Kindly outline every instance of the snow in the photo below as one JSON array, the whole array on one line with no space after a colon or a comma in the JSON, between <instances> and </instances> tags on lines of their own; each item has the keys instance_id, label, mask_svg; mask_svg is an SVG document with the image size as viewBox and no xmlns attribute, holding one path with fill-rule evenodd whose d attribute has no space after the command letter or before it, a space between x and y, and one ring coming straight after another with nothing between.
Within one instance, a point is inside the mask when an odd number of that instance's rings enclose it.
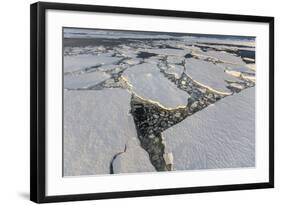
<instances>
[{"instance_id":1,"label":"snow","mask_svg":"<svg viewBox=\"0 0 281 205\"><path fill-rule=\"evenodd\" d=\"M180 123L170 128L163 133L166 143L166 150L173 153L174 159L174 166L176 170L214 169L223 168L246 167L251 167L255 166L255 88L249 88L236 95L230 96L203 110L189 117Z\"/></svg>"},{"instance_id":2,"label":"snow","mask_svg":"<svg viewBox=\"0 0 281 205\"><path fill-rule=\"evenodd\" d=\"M177 88L175 84L171 82L160 73L157 65L144 63L136 66L131 67L124 72L124 76L129 80L133 87L133 91L143 98L148 99L159 102L161 104L167 107L172 107L183 106L187 104L188 94L185 92Z\"/></svg>"},{"instance_id":3,"label":"snow","mask_svg":"<svg viewBox=\"0 0 281 205\"><path fill-rule=\"evenodd\" d=\"M183 66L174 65L170 65L169 69L167 69L166 73L172 74L176 76L177 78L181 78L180 77L184 70Z\"/></svg>"},{"instance_id":4,"label":"snow","mask_svg":"<svg viewBox=\"0 0 281 205\"><path fill-rule=\"evenodd\" d=\"M86 88L90 86L95 85L109 78L111 76L103 72L92 72L90 73L86 73L78 75L69 74L64 76L64 88L67 89L77 89Z\"/></svg>"},{"instance_id":5,"label":"snow","mask_svg":"<svg viewBox=\"0 0 281 205\"><path fill-rule=\"evenodd\" d=\"M126 154L125 162L121 166L122 170L127 163L131 172L146 171L150 171L154 170L149 160L148 155L140 146L137 137L136 131L132 117L129 113L130 107L130 95L126 90L116 89L108 89L101 91L66 91L64 95L64 171L64 176L77 176L82 175L105 174L109 173L110 162L115 154L124 150L125 143L128 148Z\"/></svg>"},{"instance_id":6,"label":"snow","mask_svg":"<svg viewBox=\"0 0 281 205\"><path fill-rule=\"evenodd\" d=\"M194 80L199 82L218 91L222 92L226 92L230 93L230 92L227 87L226 89L226 84L225 80L236 80L238 79L231 76L224 72L225 71L221 67L209 62L206 62L201 60L191 59L187 59L186 62L186 73L194 79Z\"/></svg>"},{"instance_id":7,"label":"snow","mask_svg":"<svg viewBox=\"0 0 281 205\"><path fill-rule=\"evenodd\" d=\"M251 69L249 67L250 64L244 65L236 65L224 63L223 63L218 66L221 66L223 68L229 69L240 72L248 72L253 73L255 72Z\"/></svg>"},{"instance_id":8,"label":"snow","mask_svg":"<svg viewBox=\"0 0 281 205\"><path fill-rule=\"evenodd\" d=\"M148 159L140 157L137 155L133 155L131 154L135 152L135 148L134 146L130 146L130 148L128 148L126 152L117 157L113 165L114 169L114 173L119 174L124 173L128 173L147 172L154 172L155 170L151 163L146 161ZM145 164L146 166L143 165Z\"/></svg>"},{"instance_id":9,"label":"snow","mask_svg":"<svg viewBox=\"0 0 281 205\"><path fill-rule=\"evenodd\" d=\"M69 56L64 56L64 72L71 72L79 70L92 66L103 64L111 64L118 61L121 58L112 57L108 55L102 54L104 55L85 55L81 54L83 55Z\"/></svg>"},{"instance_id":10,"label":"snow","mask_svg":"<svg viewBox=\"0 0 281 205\"><path fill-rule=\"evenodd\" d=\"M212 57L219 59L224 62L230 62L234 64L242 65L246 65L245 64L240 57L238 57L232 54L226 52L212 51L209 51L205 52L201 53L201 54Z\"/></svg>"}]
</instances>

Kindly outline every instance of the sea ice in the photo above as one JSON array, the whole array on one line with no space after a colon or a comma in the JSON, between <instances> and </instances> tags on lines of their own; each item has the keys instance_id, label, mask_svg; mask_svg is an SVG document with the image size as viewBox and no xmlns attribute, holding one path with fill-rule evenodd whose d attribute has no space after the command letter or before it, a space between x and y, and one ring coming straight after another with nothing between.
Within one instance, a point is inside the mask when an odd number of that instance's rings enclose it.
<instances>
[{"instance_id":1,"label":"sea ice","mask_svg":"<svg viewBox=\"0 0 281 205\"><path fill-rule=\"evenodd\" d=\"M129 112L130 110L130 94L126 90L118 89L105 89L101 91L65 91L64 98L64 161L64 176L74 176L100 174L109 174L110 170L110 163L114 155L119 152L124 150L125 143L127 146L127 151L122 158L126 163L122 163L117 170L124 170L124 166L128 161L129 171L135 172L142 171L142 172L154 170L149 160L148 155L140 146L138 141L133 119Z\"/></svg>"},{"instance_id":2,"label":"sea ice","mask_svg":"<svg viewBox=\"0 0 281 205\"><path fill-rule=\"evenodd\" d=\"M171 82L162 75L156 65L144 63L127 69L123 74L129 81L133 87L133 91L138 95L146 99L149 99L153 101L156 101L163 105L167 107L172 107L183 106L187 104L188 94L181 90L177 88L175 84Z\"/></svg>"},{"instance_id":3,"label":"sea ice","mask_svg":"<svg viewBox=\"0 0 281 205\"><path fill-rule=\"evenodd\" d=\"M173 153L174 159L174 166L176 170L185 170L206 169L221 168L244 167L255 167L255 92L255 88L249 88L236 95L230 96L219 101L215 104L185 119L185 120L163 132L164 137L166 141L166 151Z\"/></svg>"},{"instance_id":4,"label":"sea ice","mask_svg":"<svg viewBox=\"0 0 281 205\"><path fill-rule=\"evenodd\" d=\"M68 56L64 56L64 72L72 72L86 68L92 66L103 64L112 64L115 62L119 62L117 61L121 59L119 58L110 56L105 54L101 55L85 55L81 54L83 55Z\"/></svg>"}]
</instances>

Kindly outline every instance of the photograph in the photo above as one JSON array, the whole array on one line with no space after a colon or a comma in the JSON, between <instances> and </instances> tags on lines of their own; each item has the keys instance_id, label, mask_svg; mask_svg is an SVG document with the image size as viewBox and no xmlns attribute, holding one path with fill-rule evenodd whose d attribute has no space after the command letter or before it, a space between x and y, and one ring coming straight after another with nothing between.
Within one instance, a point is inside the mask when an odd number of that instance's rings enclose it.
<instances>
[{"instance_id":1,"label":"photograph","mask_svg":"<svg viewBox=\"0 0 281 205\"><path fill-rule=\"evenodd\" d=\"M30 5L30 200L37 203L76 201L136 197L170 195L274 188L274 17L246 14L232 14L222 11L211 13L202 11L150 8L63 3L38 2Z\"/></svg>"},{"instance_id":2,"label":"photograph","mask_svg":"<svg viewBox=\"0 0 281 205\"><path fill-rule=\"evenodd\" d=\"M62 27L62 87L63 91L62 102L62 147L62 177L71 177L130 174L139 173L187 172L192 171L255 168L256 164L255 116L256 48L256 36L221 35L202 33L182 33L91 28L69 27Z\"/></svg>"}]
</instances>

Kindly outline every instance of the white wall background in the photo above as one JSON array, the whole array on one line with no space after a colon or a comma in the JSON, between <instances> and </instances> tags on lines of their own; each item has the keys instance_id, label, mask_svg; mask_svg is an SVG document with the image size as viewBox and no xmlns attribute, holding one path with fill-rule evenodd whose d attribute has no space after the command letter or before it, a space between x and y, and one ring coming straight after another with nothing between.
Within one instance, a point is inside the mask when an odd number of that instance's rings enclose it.
<instances>
[{"instance_id":1,"label":"white wall background","mask_svg":"<svg viewBox=\"0 0 281 205\"><path fill-rule=\"evenodd\" d=\"M31 204L29 197L29 4L35 1L11 0L1 2L0 11L0 94L0 191L0 204ZM281 61L279 57L280 53L281 18L280 7L277 0L246 0L196 0L192 1L184 0L174 0L170 1L158 0L97 0L93 1L89 0L80 1L76 0L60 0L61 2L78 3L151 8L180 10L256 15L266 15L275 17L275 77L276 81L275 86L275 123L276 127L275 132L275 139L276 189L211 193L168 196L135 198L78 202L67 203L70 204L98 204L102 205L117 204L167 204L225 204L229 205L246 204L280 204L281 194L281 179L280 175L281 169L280 159L281 153L281 142L280 138L281 132L280 124L281 120L280 114L281 95L279 89L281 89L281 72L279 69Z\"/></svg>"}]
</instances>

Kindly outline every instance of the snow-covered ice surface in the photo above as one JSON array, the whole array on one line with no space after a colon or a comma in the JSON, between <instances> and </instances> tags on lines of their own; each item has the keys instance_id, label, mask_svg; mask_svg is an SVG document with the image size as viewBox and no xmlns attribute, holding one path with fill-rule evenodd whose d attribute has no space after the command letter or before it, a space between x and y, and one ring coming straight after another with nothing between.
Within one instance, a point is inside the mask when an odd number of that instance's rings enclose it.
<instances>
[{"instance_id":1,"label":"snow-covered ice surface","mask_svg":"<svg viewBox=\"0 0 281 205\"><path fill-rule=\"evenodd\" d=\"M77 75L73 74L65 75L64 78L64 88L67 89L72 89L89 87L89 86L97 84L109 78L110 76L107 74L103 72L97 72L93 73L94 72L84 75Z\"/></svg>"},{"instance_id":2,"label":"snow-covered ice surface","mask_svg":"<svg viewBox=\"0 0 281 205\"><path fill-rule=\"evenodd\" d=\"M111 64L118 61L119 59L115 57L113 57L106 55L88 55L80 54L82 55L70 56L65 56L64 59L64 72L72 72L84 69L89 67L98 65L103 64Z\"/></svg>"},{"instance_id":3,"label":"snow-covered ice surface","mask_svg":"<svg viewBox=\"0 0 281 205\"><path fill-rule=\"evenodd\" d=\"M231 76L224 72L224 70L220 67L209 62L202 61L195 59L188 59L186 62L186 68L187 66L186 73L191 76L192 76L193 79L209 87L211 87L215 89L216 90L224 92L229 92L228 87L227 89L225 80L236 80L235 78Z\"/></svg>"},{"instance_id":4,"label":"snow-covered ice surface","mask_svg":"<svg viewBox=\"0 0 281 205\"><path fill-rule=\"evenodd\" d=\"M223 168L246 167L250 167L255 166L255 88L250 88L243 91L238 95L229 96L213 105L208 107L204 110L193 115L187 118L183 121L167 130L163 134L167 144L166 148L168 152L172 152L174 156L174 166L176 170L202 169Z\"/></svg>"},{"instance_id":5,"label":"snow-covered ice surface","mask_svg":"<svg viewBox=\"0 0 281 205\"><path fill-rule=\"evenodd\" d=\"M232 54L225 52L208 51L206 53L202 52L199 53L202 55L204 55L216 58L221 60L225 62L229 62L242 65L246 64L242 61L242 59Z\"/></svg>"},{"instance_id":6,"label":"snow-covered ice surface","mask_svg":"<svg viewBox=\"0 0 281 205\"><path fill-rule=\"evenodd\" d=\"M64 176L70 176L100 174L110 174L110 163L114 155L123 150L125 145L127 145L127 150L124 154L124 161L127 163L118 164L118 170L123 170L128 167L130 168L125 172L146 172L155 170L149 161L148 154L140 147L132 117L129 113L130 107L130 95L126 90L116 89L109 89L102 91L66 91L64 97Z\"/></svg>"},{"instance_id":7,"label":"snow-covered ice surface","mask_svg":"<svg viewBox=\"0 0 281 205\"><path fill-rule=\"evenodd\" d=\"M143 98L153 100L151 101L156 101L167 107L172 107L183 106L187 104L188 95L183 91L177 88L176 85L171 82L162 75L160 75L157 66L153 64L144 63L140 65L135 66L128 69L124 72L124 75L133 86L133 91Z\"/></svg>"},{"instance_id":8,"label":"snow-covered ice surface","mask_svg":"<svg viewBox=\"0 0 281 205\"><path fill-rule=\"evenodd\" d=\"M229 36L174 33L144 32L64 28L63 52L64 98L63 175L68 176L93 175L161 171L253 167L255 164L255 37Z\"/></svg>"}]
</instances>

